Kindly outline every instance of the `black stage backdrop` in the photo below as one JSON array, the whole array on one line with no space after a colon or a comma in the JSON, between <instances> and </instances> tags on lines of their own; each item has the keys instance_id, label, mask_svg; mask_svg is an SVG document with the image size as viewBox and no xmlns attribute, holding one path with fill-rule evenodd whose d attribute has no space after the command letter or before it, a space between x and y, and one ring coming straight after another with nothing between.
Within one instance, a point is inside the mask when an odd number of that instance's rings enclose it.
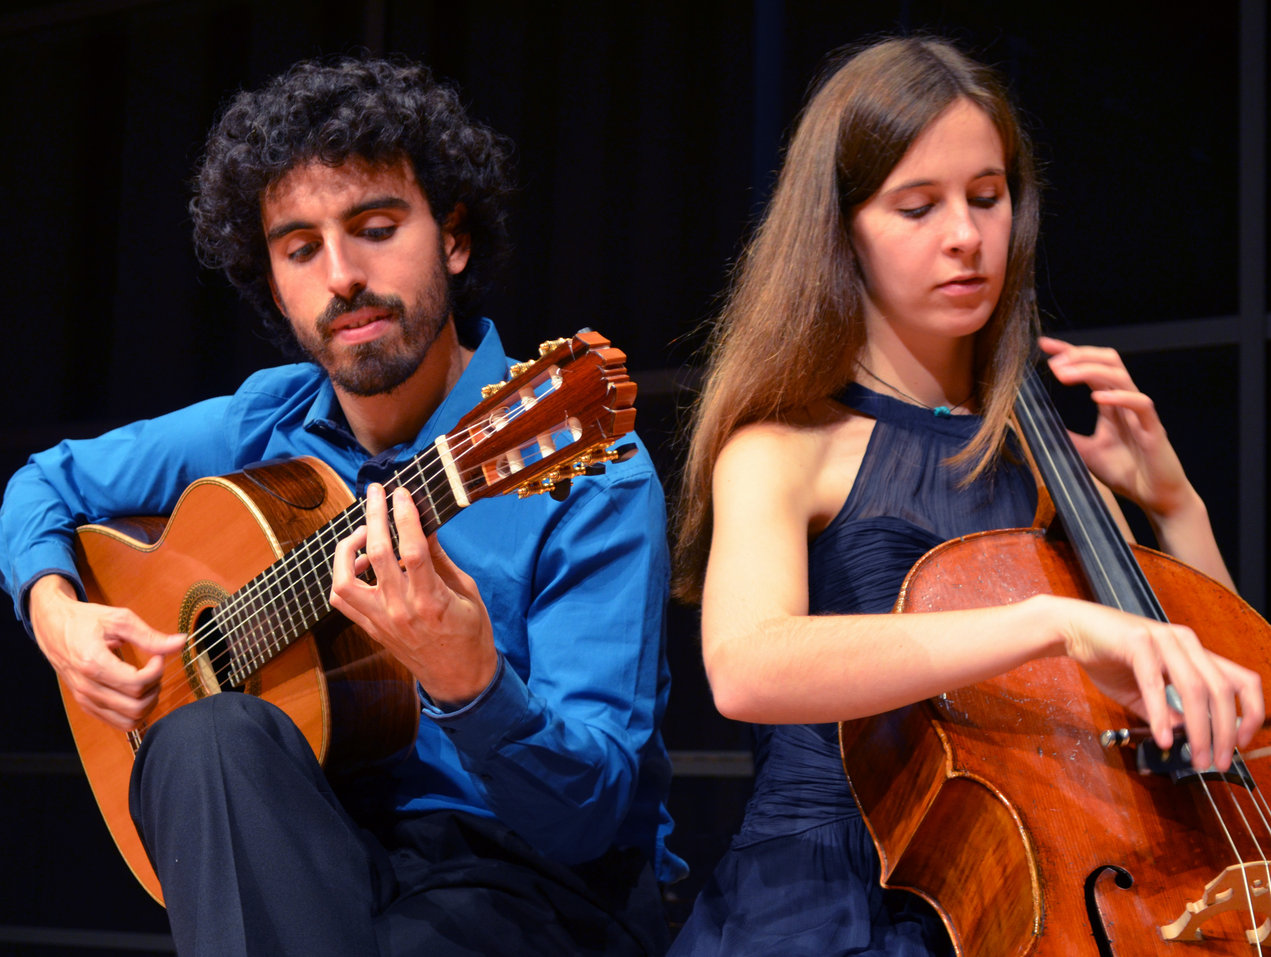
<instances>
[{"instance_id":1,"label":"black stage backdrop","mask_svg":"<svg viewBox=\"0 0 1271 957\"><path fill-rule=\"evenodd\" d=\"M1244 341L1259 356L1242 364L1236 316L1265 323L1265 157L1246 131L1265 137L1265 120L1241 123L1242 76L1265 108L1265 0L1219 0L1210 4L891 0L864 4L714 0L628 3L238 2L230 0L89 0L11 3L0 17L0 185L5 213L0 262L9 296L0 360L5 416L0 428L0 479L36 449L233 389L247 373L278 358L225 280L198 267L189 243L188 184L207 129L227 94L257 84L301 57L367 50L412 55L459 85L472 113L516 140L522 187L514 217L515 260L486 304L513 352L527 355L540 340L592 325L626 351L641 390L640 424L671 490L676 470L675 422L689 396L702 324L713 312L743 238L761 211L795 113L826 52L885 33L926 31L947 36L1006 72L1035 138L1048 184L1038 281L1049 328L1066 335L1122 345L1137 379L1154 398L1213 514L1219 539L1245 591L1259 603L1267 585L1264 555L1240 551L1241 535L1265 543L1265 510L1240 514L1240 474L1240 447L1262 450L1267 422L1239 404L1239 376L1265 376L1265 331ZM164 914L141 893L114 855L73 758L51 674L16 624L7 624L0 680L0 861L0 952L126 954L164 946ZM701 675L693 612L675 609L669 638L677 683L665 735L677 755L677 849L692 861L695 876L671 894L672 917L679 916L726 841L746 795L745 731L715 716Z\"/></svg>"}]
</instances>

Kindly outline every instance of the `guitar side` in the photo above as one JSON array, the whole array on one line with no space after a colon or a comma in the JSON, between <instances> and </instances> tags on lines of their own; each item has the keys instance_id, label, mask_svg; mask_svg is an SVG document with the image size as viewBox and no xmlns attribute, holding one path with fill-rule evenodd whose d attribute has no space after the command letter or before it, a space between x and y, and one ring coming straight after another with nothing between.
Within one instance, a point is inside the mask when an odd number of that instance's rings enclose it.
<instances>
[{"instance_id":1,"label":"guitar side","mask_svg":"<svg viewBox=\"0 0 1271 957\"><path fill-rule=\"evenodd\" d=\"M76 531L77 563L89 601L130 608L151 626L164 632L192 631L202 616L346 507L353 500L343 483L329 467L313 459L295 459L195 482L186 489L166 525L151 519L85 526ZM335 614L253 673L241 689L276 704L295 722L328 772L355 770L359 763L376 763L403 751L415 739L419 710L413 679L385 650ZM193 639L182 656L167 661L157 703L138 732L126 734L83 712L62 685L69 722L94 795L121 854L146 890L162 904L162 890L128 812L128 787L136 745L148 726L181 705L222 690ZM128 647L119 654L136 664Z\"/></svg>"}]
</instances>

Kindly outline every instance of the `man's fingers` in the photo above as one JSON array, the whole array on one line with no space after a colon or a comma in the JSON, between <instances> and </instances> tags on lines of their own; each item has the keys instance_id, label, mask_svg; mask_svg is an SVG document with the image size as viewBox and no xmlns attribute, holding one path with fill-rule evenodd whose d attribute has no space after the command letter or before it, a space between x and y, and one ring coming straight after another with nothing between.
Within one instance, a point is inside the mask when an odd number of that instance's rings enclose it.
<instances>
[{"instance_id":1,"label":"man's fingers","mask_svg":"<svg viewBox=\"0 0 1271 957\"><path fill-rule=\"evenodd\" d=\"M184 645L187 637L184 633L165 634L148 628L145 633L135 636L128 641L139 650L151 656L159 656L160 658L180 652Z\"/></svg>"},{"instance_id":2,"label":"man's fingers","mask_svg":"<svg viewBox=\"0 0 1271 957\"><path fill-rule=\"evenodd\" d=\"M402 567L407 570L417 570L432 562L429 545L420 520L418 510L408 491L402 486L393 491L393 518L398 540L398 548Z\"/></svg>"}]
</instances>

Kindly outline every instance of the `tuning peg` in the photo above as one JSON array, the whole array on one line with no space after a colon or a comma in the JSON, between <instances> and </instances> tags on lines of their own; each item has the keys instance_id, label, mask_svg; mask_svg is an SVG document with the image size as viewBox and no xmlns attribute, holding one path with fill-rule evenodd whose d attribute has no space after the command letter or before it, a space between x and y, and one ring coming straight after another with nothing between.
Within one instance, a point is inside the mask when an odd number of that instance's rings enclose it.
<instances>
[{"instance_id":1,"label":"tuning peg","mask_svg":"<svg viewBox=\"0 0 1271 957\"><path fill-rule=\"evenodd\" d=\"M550 491L550 495L553 500L560 501L564 501L568 496L572 487L571 479L565 478L553 484Z\"/></svg>"},{"instance_id":2,"label":"tuning peg","mask_svg":"<svg viewBox=\"0 0 1271 957\"><path fill-rule=\"evenodd\" d=\"M545 493L549 493L559 501L569 494L570 478L563 469L558 469L536 480L517 488L517 496L522 499ZM564 492L558 492L558 486L564 485Z\"/></svg>"},{"instance_id":3,"label":"tuning peg","mask_svg":"<svg viewBox=\"0 0 1271 957\"><path fill-rule=\"evenodd\" d=\"M506 385L506 381L501 381L499 382L483 386L481 390L482 398L488 398L493 395Z\"/></svg>"},{"instance_id":4,"label":"tuning peg","mask_svg":"<svg viewBox=\"0 0 1271 957\"><path fill-rule=\"evenodd\" d=\"M560 337L559 339L549 340L540 344L539 348L540 356L545 356L569 340Z\"/></svg>"}]
</instances>

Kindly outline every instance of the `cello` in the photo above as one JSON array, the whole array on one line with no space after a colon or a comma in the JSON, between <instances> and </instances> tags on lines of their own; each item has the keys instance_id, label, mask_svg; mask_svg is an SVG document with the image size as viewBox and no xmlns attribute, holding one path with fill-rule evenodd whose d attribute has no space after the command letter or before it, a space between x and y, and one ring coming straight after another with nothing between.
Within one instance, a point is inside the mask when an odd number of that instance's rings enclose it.
<instances>
[{"instance_id":1,"label":"cello","mask_svg":"<svg viewBox=\"0 0 1271 957\"><path fill-rule=\"evenodd\" d=\"M1100 693L1075 662L1067 658L1037 659L992 679L890 712L840 724L840 748L848 781L880 855L883 886L915 892L930 902L944 921L959 957L1132 957L1167 954L1271 954L1271 809L1265 796L1271 771L1261 759L1271 739L1264 729L1226 773L1194 771L1181 732L1172 748L1161 750L1137 717ZM894 609L899 613L977 608L1009 604L1042 592L1092 600L1143 616L1190 626L1207 647L1271 679L1271 627L1251 606L1215 580L1158 551L1126 543L1035 373L1030 374L1016 399L1015 418L1040 482L1038 515L1032 528L976 533L936 546L914 565L903 584Z\"/></svg>"}]
</instances>

